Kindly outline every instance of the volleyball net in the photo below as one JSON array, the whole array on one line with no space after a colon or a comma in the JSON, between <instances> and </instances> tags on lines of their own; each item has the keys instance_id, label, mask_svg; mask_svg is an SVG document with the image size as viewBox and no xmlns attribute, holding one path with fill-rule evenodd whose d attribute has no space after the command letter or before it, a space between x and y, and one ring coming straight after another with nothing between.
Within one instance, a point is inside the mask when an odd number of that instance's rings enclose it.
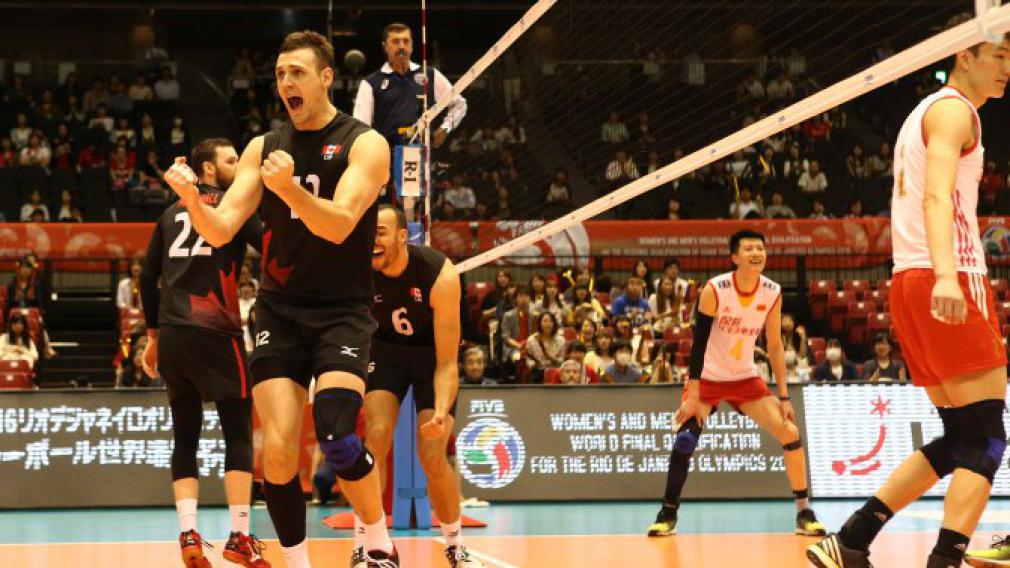
<instances>
[{"instance_id":1,"label":"volleyball net","mask_svg":"<svg viewBox=\"0 0 1010 568\"><path fill-rule=\"evenodd\" d=\"M903 119L923 94L945 81L944 58L1010 29L1010 8L988 0L913 5L905 2L756 2L743 17L736 2L601 3L572 0L542 0L537 2L456 81L452 94L468 98L467 118L433 154L432 218L437 222L461 219L458 186L472 189L477 213L469 212L468 220L532 219L509 240L456 264L461 273L523 254L542 241L573 230L588 219L664 219L675 209L691 210L697 218L729 218L729 208L745 187L768 201L776 191L788 197L796 191L796 172L781 171L796 150L805 172L815 160L831 182L826 205L839 208L860 191L885 204L891 192L887 177L861 184L847 176L846 156L859 144L867 158L896 135L895 116ZM449 100L444 98L421 118L419 125L432 124ZM768 148L778 173L769 181L761 154ZM949 18L966 11L976 18L947 30ZM802 217L810 200L794 205Z\"/></svg>"}]
</instances>

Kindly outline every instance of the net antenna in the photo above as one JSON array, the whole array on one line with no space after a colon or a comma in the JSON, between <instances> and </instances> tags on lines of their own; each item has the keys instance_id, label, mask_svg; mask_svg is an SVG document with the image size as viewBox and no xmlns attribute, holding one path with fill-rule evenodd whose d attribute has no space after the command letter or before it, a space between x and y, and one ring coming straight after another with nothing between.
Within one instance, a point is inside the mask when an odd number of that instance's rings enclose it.
<instances>
[{"instance_id":1,"label":"net antenna","mask_svg":"<svg viewBox=\"0 0 1010 568\"><path fill-rule=\"evenodd\" d=\"M456 267L459 272L466 272L522 250L649 191L686 175L744 148L829 110L962 50L986 41L991 35L998 38L1010 29L1010 6L989 0L975 0L979 11L974 18L923 41L740 130L633 181L581 207L499 246L458 263ZM528 15L515 26L457 82L453 89L454 96L460 92L501 53L501 44L511 45L516 39L517 28L529 27ZM422 121L430 120L445 105L436 105L422 116ZM541 8L541 4L554 4L546 1L533 6L531 12Z\"/></svg>"},{"instance_id":2,"label":"net antenna","mask_svg":"<svg viewBox=\"0 0 1010 568\"><path fill-rule=\"evenodd\" d=\"M993 24L991 21L992 14L991 9L997 8L1002 4L1001 0L975 0L976 18L980 29L986 41L993 43L998 43L1003 41L1003 32L998 32L993 29Z\"/></svg>"}]
</instances>

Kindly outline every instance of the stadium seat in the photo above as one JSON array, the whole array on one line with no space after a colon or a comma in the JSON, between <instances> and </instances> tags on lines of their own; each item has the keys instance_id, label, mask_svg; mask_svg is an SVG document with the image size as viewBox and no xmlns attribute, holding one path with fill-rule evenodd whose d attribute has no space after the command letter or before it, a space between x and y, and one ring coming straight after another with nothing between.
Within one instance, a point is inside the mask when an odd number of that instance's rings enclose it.
<instances>
[{"instance_id":1,"label":"stadium seat","mask_svg":"<svg viewBox=\"0 0 1010 568\"><path fill-rule=\"evenodd\" d=\"M846 290L836 291L828 298L827 307L827 313L829 328L833 334L840 334L844 328L848 310L850 303L856 301L854 292Z\"/></svg>"},{"instance_id":2,"label":"stadium seat","mask_svg":"<svg viewBox=\"0 0 1010 568\"><path fill-rule=\"evenodd\" d=\"M1010 337L1010 324L1006 324L1008 325L1003 325L1001 328L1002 335L1004 338L1009 337Z\"/></svg>"},{"instance_id":3,"label":"stadium seat","mask_svg":"<svg viewBox=\"0 0 1010 568\"><path fill-rule=\"evenodd\" d=\"M998 324L1001 327L1007 323L1008 319L1008 313L1004 312L997 311L996 316L997 316Z\"/></svg>"},{"instance_id":4,"label":"stadium seat","mask_svg":"<svg viewBox=\"0 0 1010 568\"><path fill-rule=\"evenodd\" d=\"M33 373L33 368L29 362L23 360L0 360L0 373L13 372Z\"/></svg>"},{"instance_id":5,"label":"stadium seat","mask_svg":"<svg viewBox=\"0 0 1010 568\"><path fill-rule=\"evenodd\" d=\"M30 389L33 387L31 374L23 372L0 372L0 389Z\"/></svg>"},{"instance_id":6,"label":"stadium seat","mask_svg":"<svg viewBox=\"0 0 1010 568\"><path fill-rule=\"evenodd\" d=\"M868 324L868 334L872 337L879 333L888 333L892 325L891 315L887 312L876 312L870 316Z\"/></svg>"},{"instance_id":7,"label":"stadium seat","mask_svg":"<svg viewBox=\"0 0 1010 568\"><path fill-rule=\"evenodd\" d=\"M677 326L669 327L664 331L664 342L667 344L679 344L681 339L691 339L693 335L690 328Z\"/></svg>"},{"instance_id":8,"label":"stadium seat","mask_svg":"<svg viewBox=\"0 0 1010 568\"><path fill-rule=\"evenodd\" d=\"M870 293L871 289L870 282L869 280L860 280L850 280L843 282L843 289L854 293L857 300L862 300L866 299L866 295Z\"/></svg>"},{"instance_id":9,"label":"stadium seat","mask_svg":"<svg viewBox=\"0 0 1010 568\"><path fill-rule=\"evenodd\" d=\"M693 343L693 339L680 339L678 346L678 350L676 354L676 365L682 367L688 365Z\"/></svg>"},{"instance_id":10,"label":"stadium seat","mask_svg":"<svg viewBox=\"0 0 1010 568\"><path fill-rule=\"evenodd\" d=\"M12 316L16 314L23 314L29 321L34 320L41 322L42 320L41 311L37 308L16 308L11 308L9 316Z\"/></svg>"},{"instance_id":11,"label":"stadium seat","mask_svg":"<svg viewBox=\"0 0 1010 568\"><path fill-rule=\"evenodd\" d=\"M863 344L867 342L867 331L870 318L876 313L876 306L872 301L851 302L848 306L846 327L848 331L848 342L851 344Z\"/></svg>"},{"instance_id":12,"label":"stadium seat","mask_svg":"<svg viewBox=\"0 0 1010 568\"><path fill-rule=\"evenodd\" d=\"M886 290L889 292L891 288L892 282L890 278L886 279L882 279L878 280L876 287L877 290Z\"/></svg>"},{"instance_id":13,"label":"stadium seat","mask_svg":"<svg viewBox=\"0 0 1010 568\"><path fill-rule=\"evenodd\" d=\"M827 306L828 298L835 293L836 289L834 281L830 280L815 280L810 283L808 293L808 301L811 311L811 316L814 321L821 321L825 319L827 315Z\"/></svg>"},{"instance_id":14,"label":"stadium seat","mask_svg":"<svg viewBox=\"0 0 1010 568\"><path fill-rule=\"evenodd\" d=\"M609 293L605 292L595 292L595 297L600 303L603 308L609 312L611 301Z\"/></svg>"},{"instance_id":15,"label":"stadium seat","mask_svg":"<svg viewBox=\"0 0 1010 568\"><path fill-rule=\"evenodd\" d=\"M816 365L819 365L825 361L826 357L825 350L817 350L813 351L814 359Z\"/></svg>"},{"instance_id":16,"label":"stadium seat","mask_svg":"<svg viewBox=\"0 0 1010 568\"><path fill-rule=\"evenodd\" d=\"M995 305L997 313L1010 313L1010 301L997 301Z\"/></svg>"},{"instance_id":17,"label":"stadium seat","mask_svg":"<svg viewBox=\"0 0 1010 568\"><path fill-rule=\"evenodd\" d=\"M872 301L878 306L882 306L889 301L889 288L880 289L872 290L868 295L864 295L862 299Z\"/></svg>"},{"instance_id":18,"label":"stadium seat","mask_svg":"<svg viewBox=\"0 0 1010 568\"><path fill-rule=\"evenodd\" d=\"M545 370L544 375L544 384L561 384L561 374L559 368L550 368Z\"/></svg>"},{"instance_id":19,"label":"stadium seat","mask_svg":"<svg viewBox=\"0 0 1010 568\"><path fill-rule=\"evenodd\" d=\"M990 278L990 285L996 297L995 300L1000 301L1010 300L1007 293L1010 293L1010 283L1007 279L1001 278Z\"/></svg>"},{"instance_id":20,"label":"stadium seat","mask_svg":"<svg viewBox=\"0 0 1010 568\"><path fill-rule=\"evenodd\" d=\"M807 341L809 351L824 351L826 348L826 340L821 337L810 337Z\"/></svg>"}]
</instances>

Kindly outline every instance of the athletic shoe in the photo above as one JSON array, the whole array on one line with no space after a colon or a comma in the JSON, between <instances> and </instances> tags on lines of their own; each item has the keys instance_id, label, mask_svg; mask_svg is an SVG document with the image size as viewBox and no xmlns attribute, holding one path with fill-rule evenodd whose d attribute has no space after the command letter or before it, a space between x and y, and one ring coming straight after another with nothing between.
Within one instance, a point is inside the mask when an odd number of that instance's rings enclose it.
<instances>
[{"instance_id":1,"label":"athletic shoe","mask_svg":"<svg viewBox=\"0 0 1010 568\"><path fill-rule=\"evenodd\" d=\"M181 533L179 539L183 563L186 568L211 568L211 562L204 556L203 547L214 548L211 544L203 540L199 533L193 529L189 531Z\"/></svg>"},{"instance_id":2,"label":"athletic shoe","mask_svg":"<svg viewBox=\"0 0 1010 568\"><path fill-rule=\"evenodd\" d=\"M841 544L836 534L835 533L807 548L807 557L813 565L819 568L873 568L869 560L869 552L848 549Z\"/></svg>"},{"instance_id":3,"label":"athletic shoe","mask_svg":"<svg viewBox=\"0 0 1010 568\"><path fill-rule=\"evenodd\" d=\"M676 534L677 518L677 510L663 507L657 515L656 521L648 527L648 536L653 537L670 536Z\"/></svg>"},{"instance_id":4,"label":"athletic shoe","mask_svg":"<svg viewBox=\"0 0 1010 568\"><path fill-rule=\"evenodd\" d=\"M451 568L485 568L484 563L470 555L463 544L458 546L450 546L446 548L445 553Z\"/></svg>"},{"instance_id":5,"label":"athletic shoe","mask_svg":"<svg viewBox=\"0 0 1010 568\"><path fill-rule=\"evenodd\" d=\"M817 519L813 510L808 508L797 513L796 522L796 534L804 536L818 536L822 537L827 535L826 528Z\"/></svg>"},{"instance_id":6,"label":"athletic shoe","mask_svg":"<svg viewBox=\"0 0 1010 568\"><path fill-rule=\"evenodd\" d=\"M230 562L242 565L246 568L269 568L272 566L262 557L262 552L266 546L258 538L253 535L246 535L240 532L231 532L223 553L224 559Z\"/></svg>"},{"instance_id":7,"label":"athletic shoe","mask_svg":"<svg viewBox=\"0 0 1010 568\"><path fill-rule=\"evenodd\" d=\"M979 550L971 550L967 551L964 561L971 566L978 568L989 568L1010 567L1010 535L1004 537L994 536L992 545L989 549Z\"/></svg>"},{"instance_id":8,"label":"athletic shoe","mask_svg":"<svg viewBox=\"0 0 1010 568\"><path fill-rule=\"evenodd\" d=\"M350 561L350 568L368 568L368 564L363 546L354 547Z\"/></svg>"},{"instance_id":9,"label":"athletic shoe","mask_svg":"<svg viewBox=\"0 0 1010 568\"><path fill-rule=\"evenodd\" d=\"M367 568L400 568L399 559L397 550L394 545L392 553L388 554L380 550L376 550L368 551L365 556L367 563Z\"/></svg>"}]
</instances>

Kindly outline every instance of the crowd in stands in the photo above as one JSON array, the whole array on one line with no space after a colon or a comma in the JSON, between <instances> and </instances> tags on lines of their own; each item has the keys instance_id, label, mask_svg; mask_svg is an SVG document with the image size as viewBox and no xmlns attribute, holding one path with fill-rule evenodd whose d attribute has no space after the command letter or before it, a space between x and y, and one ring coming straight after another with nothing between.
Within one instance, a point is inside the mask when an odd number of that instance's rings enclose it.
<instances>
[{"instance_id":1,"label":"crowd in stands","mask_svg":"<svg viewBox=\"0 0 1010 568\"><path fill-rule=\"evenodd\" d=\"M75 71L69 72L61 84L31 84L25 76L15 74L7 84L0 84L0 213L6 221L67 222L151 219L163 208L167 195L161 177L167 165L165 156L188 155L189 137L185 120L176 107L180 89L171 67L165 66L138 71L131 78L115 73L91 77L88 87L84 86Z\"/></svg>"}]
</instances>

